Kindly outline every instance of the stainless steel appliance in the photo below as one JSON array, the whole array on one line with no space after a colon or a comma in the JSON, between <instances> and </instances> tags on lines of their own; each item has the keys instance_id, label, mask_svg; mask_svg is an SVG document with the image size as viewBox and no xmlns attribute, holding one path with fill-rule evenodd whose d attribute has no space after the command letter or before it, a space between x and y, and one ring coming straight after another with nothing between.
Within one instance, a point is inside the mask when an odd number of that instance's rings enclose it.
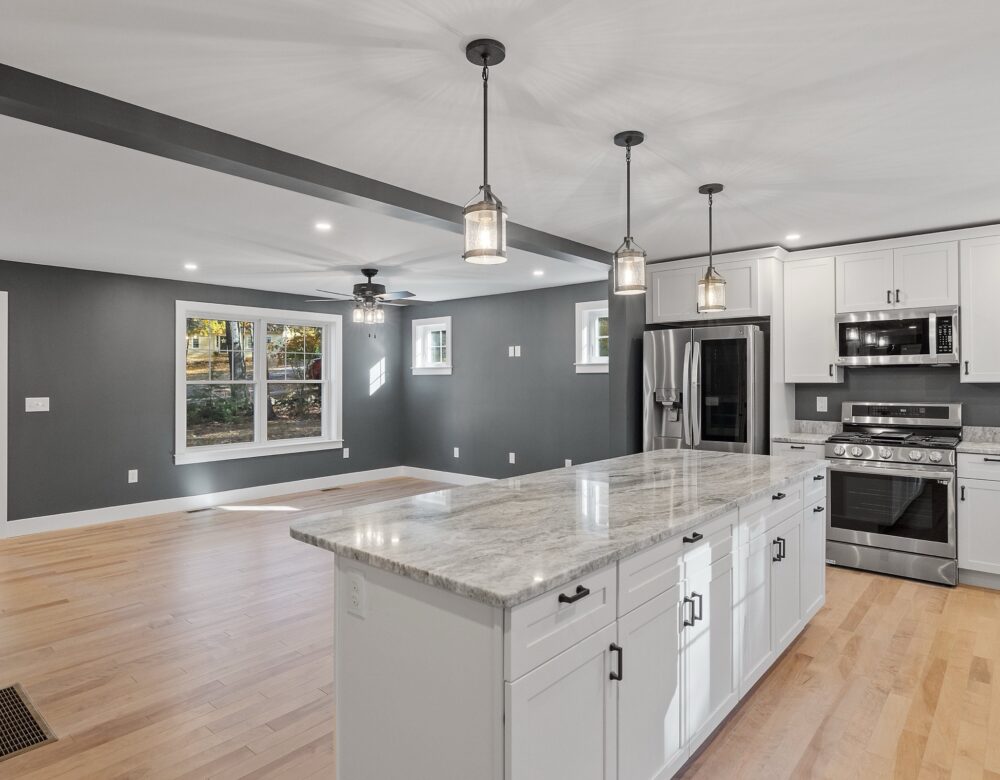
<instances>
[{"instance_id":1,"label":"stainless steel appliance","mask_svg":"<svg viewBox=\"0 0 1000 780\"><path fill-rule=\"evenodd\" d=\"M952 585L957 583L956 496L956 449L961 439L961 404L932 404L845 402L842 406L844 432L828 438L824 453L831 464L828 497L827 558L829 563Z\"/></svg>"},{"instance_id":2,"label":"stainless steel appliance","mask_svg":"<svg viewBox=\"0 0 1000 780\"><path fill-rule=\"evenodd\" d=\"M644 451L660 449L697 449L744 453L764 453L767 440L766 343L764 334L757 325L732 325L714 327L682 328L648 331L644 335L643 385L644 389Z\"/></svg>"},{"instance_id":3,"label":"stainless steel appliance","mask_svg":"<svg viewBox=\"0 0 1000 780\"><path fill-rule=\"evenodd\" d=\"M902 365L925 364L957 364L959 360L959 307L881 310L874 312L842 314L835 318L838 348L837 364L844 366Z\"/></svg>"}]
</instances>

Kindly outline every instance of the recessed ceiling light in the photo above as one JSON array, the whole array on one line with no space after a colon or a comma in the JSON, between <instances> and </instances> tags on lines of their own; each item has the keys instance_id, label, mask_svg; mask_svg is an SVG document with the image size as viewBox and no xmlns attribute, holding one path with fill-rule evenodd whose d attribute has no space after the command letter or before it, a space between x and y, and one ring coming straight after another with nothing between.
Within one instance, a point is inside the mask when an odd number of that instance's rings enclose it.
<instances>
[{"instance_id":1,"label":"recessed ceiling light","mask_svg":"<svg viewBox=\"0 0 1000 780\"><path fill-rule=\"evenodd\" d=\"M319 221L315 223L315 229L320 232L329 232L332 228L332 224L327 221Z\"/></svg>"},{"instance_id":2,"label":"recessed ceiling light","mask_svg":"<svg viewBox=\"0 0 1000 780\"><path fill-rule=\"evenodd\" d=\"M539 277L544 275L544 271L542 270L534 270L533 273L534 276Z\"/></svg>"},{"instance_id":3,"label":"recessed ceiling light","mask_svg":"<svg viewBox=\"0 0 1000 780\"><path fill-rule=\"evenodd\" d=\"M797 233L791 233L785 236L785 240L790 241L795 241L800 239L801 235Z\"/></svg>"},{"instance_id":4,"label":"recessed ceiling light","mask_svg":"<svg viewBox=\"0 0 1000 780\"><path fill-rule=\"evenodd\" d=\"M185 262L184 265L185 270L193 271L198 269L198 265L193 262Z\"/></svg>"}]
</instances>

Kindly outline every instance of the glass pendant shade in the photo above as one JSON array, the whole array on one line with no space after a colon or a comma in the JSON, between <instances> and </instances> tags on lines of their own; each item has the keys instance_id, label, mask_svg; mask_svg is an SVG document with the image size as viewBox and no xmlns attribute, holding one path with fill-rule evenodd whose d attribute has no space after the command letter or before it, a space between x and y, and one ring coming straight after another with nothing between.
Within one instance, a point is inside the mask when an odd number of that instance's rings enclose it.
<instances>
[{"instance_id":1,"label":"glass pendant shade","mask_svg":"<svg viewBox=\"0 0 1000 780\"><path fill-rule=\"evenodd\" d=\"M375 324L375 313L373 309L365 309L364 314L364 320L365 324Z\"/></svg>"},{"instance_id":2,"label":"glass pendant shade","mask_svg":"<svg viewBox=\"0 0 1000 780\"><path fill-rule=\"evenodd\" d=\"M645 274L646 252L633 243L627 240L614 254L614 283L613 288L614 294L623 295L643 294L646 290Z\"/></svg>"},{"instance_id":3,"label":"glass pendant shade","mask_svg":"<svg viewBox=\"0 0 1000 780\"><path fill-rule=\"evenodd\" d=\"M698 312L716 312L726 310L726 282L711 265L703 276L698 281Z\"/></svg>"},{"instance_id":4,"label":"glass pendant shade","mask_svg":"<svg viewBox=\"0 0 1000 780\"><path fill-rule=\"evenodd\" d=\"M352 323L364 323L364 310L361 306L357 305L353 308L352 317Z\"/></svg>"},{"instance_id":5,"label":"glass pendant shade","mask_svg":"<svg viewBox=\"0 0 1000 780\"><path fill-rule=\"evenodd\" d=\"M375 309L375 322L378 324L383 324L385 321L385 313L383 308L380 306Z\"/></svg>"},{"instance_id":6,"label":"glass pendant shade","mask_svg":"<svg viewBox=\"0 0 1000 780\"><path fill-rule=\"evenodd\" d=\"M487 265L507 262L507 214L505 209L489 195L482 200L469 205L463 210L465 234L465 251L462 256L467 262Z\"/></svg>"}]
</instances>

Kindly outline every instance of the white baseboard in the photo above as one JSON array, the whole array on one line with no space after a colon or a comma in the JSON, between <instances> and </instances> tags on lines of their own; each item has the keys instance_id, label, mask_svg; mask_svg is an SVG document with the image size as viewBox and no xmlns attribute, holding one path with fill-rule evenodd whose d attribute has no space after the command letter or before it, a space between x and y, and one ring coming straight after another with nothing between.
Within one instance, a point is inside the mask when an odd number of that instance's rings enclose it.
<instances>
[{"instance_id":1,"label":"white baseboard","mask_svg":"<svg viewBox=\"0 0 1000 780\"><path fill-rule=\"evenodd\" d=\"M987 573L965 569L959 569L959 574L958 576L959 584L1000 590L1000 574Z\"/></svg>"},{"instance_id":2,"label":"white baseboard","mask_svg":"<svg viewBox=\"0 0 1000 780\"><path fill-rule=\"evenodd\" d=\"M9 538L50 531L65 530L168 513L208 508L224 504L241 502L395 477L409 477L450 483L456 485L467 485L493 481L486 478L404 466L392 467L313 478L199 495L182 497L21 519L4 523L0 527L0 538Z\"/></svg>"}]
</instances>

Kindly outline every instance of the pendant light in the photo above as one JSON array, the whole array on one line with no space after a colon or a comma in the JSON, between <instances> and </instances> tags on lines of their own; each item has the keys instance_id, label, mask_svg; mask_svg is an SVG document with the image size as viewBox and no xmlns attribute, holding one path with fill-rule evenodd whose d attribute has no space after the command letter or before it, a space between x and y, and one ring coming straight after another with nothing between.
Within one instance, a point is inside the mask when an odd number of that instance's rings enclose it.
<instances>
[{"instance_id":1,"label":"pendant light","mask_svg":"<svg viewBox=\"0 0 1000 780\"><path fill-rule=\"evenodd\" d=\"M713 258L713 196L724 190L723 184L713 183L702 185L699 189L699 194L708 194L709 214L709 264L704 276L698 280L697 297L697 311L702 312L716 312L726 310L726 283L723 277L714 269Z\"/></svg>"},{"instance_id":2,"label":"pendant light","mask_svg":"<svg viewBox=\"0 0 1000 780\"><path fill-rule=\"evenodd\" d=\"M488 181L488 89L489 67L501 63L505 57L505 46L493 39L478 39L469 43L466 48L466 57L473 64L482 67L483 94L483 182L478 196L463 209L465 241L464 259L468 262L478 264L499 264L507 261L507 213L501 201L492 191Z\"/></svg>"},{"instance_id":3,"label":"pendant light","mask_svg":"<svg viewBox=\"0 0 1000 780\"><path fill-rule=\"evenodd\" d=\"M630 203L630 182L631 148L642 143L645 135L639 131L632 130L618 133L614 137L615 145L626 148L626 234L622 243L615 252L613 262L613 292L618 295L627 295L640 294L646 292L645 273L646 252L636 244L631 234Z\"/></svg>"}]
</instances>

